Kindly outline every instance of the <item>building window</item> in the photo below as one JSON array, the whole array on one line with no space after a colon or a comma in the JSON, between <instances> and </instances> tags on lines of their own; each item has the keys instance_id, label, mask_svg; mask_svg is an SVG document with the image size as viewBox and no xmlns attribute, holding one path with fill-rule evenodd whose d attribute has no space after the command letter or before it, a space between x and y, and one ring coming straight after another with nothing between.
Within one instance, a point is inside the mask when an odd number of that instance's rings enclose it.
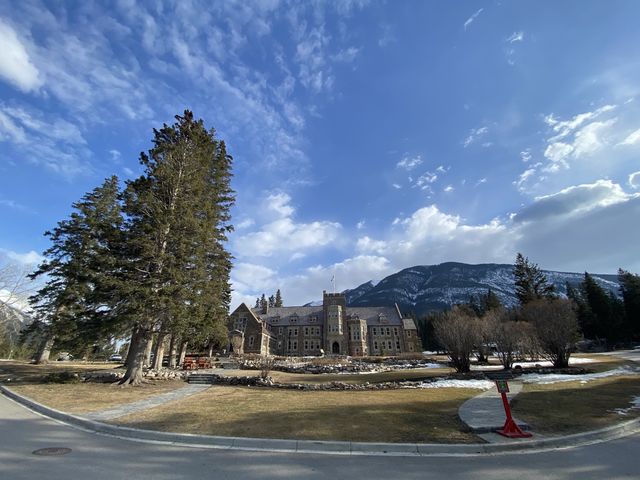
<instances>
[{"instance_id":1,"label":"building window","mask_svg":"<svg viewBox=\"0 0 640 480\"><path fill-rule=\"evenodd\" d=\"M316 322L317 320L317 316L311 316L310 318L310 322Z\"/></svg>"},{"instance_id":2,"label":"building window","mask_svg":"<svg viewBox=\"0 0 640 480\"><path fill-rule=\"evenodd\" d=\"M279 327L278 332L279 335L281 336L283 333L283 327Z\"/></svg>"},{"instance_id":3,"label":"building window","mask_svg":"<svg viewBox=\"0 0 640 480\"><path fill-rule=\"evenodd\" d=\"M386 327L386 335L389 336L390 336L390 328L388 327Z\"/></svg>"},{"instance_id":4,"label":"building window","mask_svg":"<svg viewBox=\"0 0 640 480\"><path fill-rule=\"evenodd\" d=\"M411 338L411 331L409 330L406 331L407 337L407 338Z\"/></svg>"},{"instance_id":5,"label":"building window","mask_svg":"<svg viewBox=\"0 0 640 480\"><path fill-rule=\"evenodd\" d=\"M304 350L307 351L309 350L309 342L310 341L306 340L304 342Z\"/></svg>"},{"instance_id":6,"label":"building window","mask_svg":"<svg viewBox=\"0 0 640 480\"><path fill-rule=\"evenodd\" d=\"M374 350L378 350L378 342L376 341L374 341Z\"/></svg>"},{"instance_id":7,"label":"building window","mask_svg":"<svg viewBox=\"0 0 640 480\"><path fill-rule=\"evenodd\" d=\"M396 340L396 350L400 351L398 350L400 350L400 341L398 340Z\"/></svg>"},{"instance_id":8,"label":"building window","mask_svg":"<svg viewBox=\"0 0 640 480\"><path fill-rule=\"evenodd\" d=\"M372 332L374 336L377 336L377 328L375 327L373 327Z\"/></svg>"},{"instance_id":9,"label":"building window","mask_svg":"<svg viewBox=\"0 0 640 480\"><path fill-rule=\"evenodd\" d=\"M254 336L250 336L249 339L249 345L251 348L254 344L255 338Z\"/></svg>"},{"instance_id":10,"label":"building window","mask_svg":"<svg viewBox=\"0 0 640 480\"><path fill-rule=\"evenodd\" d=\"M304 336L309 336L309 327L304 327Z\"/></svg>"},{"instance_id":11,"label":"building window","mask_svg":"<svg viewBox=\"0 0 640 480\"><path fill-rule=\"evenodd\" d=\"M293 335L295 336L298 336L298 329L297 327L293 329L293 333L294 331Z\"/></svg>"},{"instance_id":12,"label":"building window","mask_svg":"<svg viewBox=\"0 0 640 480\"><path fill-rule=\"evenodd\" d=\"M298 347L298 342L294 340L292 343L292 346L293 350L297 351Z\"/></svg>"},{"instance_id":13,"label":"building window","mask_svg":"<svg viewBox=\"0 0 640 480\"><path fill-rule=\"evenodd\" d=\"M396 327L394 327L394 335L397 336L398 336L398 328Z\"/></svg>"},{"instance_id":14,"label":"building window","mask_svg":"<svg viewBox=\"0 0 640 480\"><path fill-rule=\"evenodd\" d=\"M409 344L409 349L412 353L414 351L414 347L413 344Z\"/></svg>"}]
</instances>

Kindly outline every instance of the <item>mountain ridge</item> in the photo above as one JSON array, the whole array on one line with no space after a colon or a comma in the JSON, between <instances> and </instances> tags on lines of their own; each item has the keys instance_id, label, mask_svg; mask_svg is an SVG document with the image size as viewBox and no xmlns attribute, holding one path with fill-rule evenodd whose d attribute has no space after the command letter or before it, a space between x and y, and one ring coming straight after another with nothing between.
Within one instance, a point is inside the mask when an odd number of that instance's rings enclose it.
<instances>
[{"instance_id":1,"label":"mountain ridge","mask_svg":"<svg viewBox=\"0 0 640 480\"><path fill-rule=\"evenodd\" d=\"M417 265L403 269L384 278L379 282L368 281L354 288L343 291L347 298L347 306L385 306L397 303L403 313L413 312L420 316L431 311L439 311L449 309L455 304L468 302L472 296L479 296L491 289L505 306L511 307L518 303L515 291L513 272L513 265L492 263L480 264L469 264L458 262L445 262L437 265ZM553 283L559 295L566 295L566 284L576 285L583 281L584 273L565 272L542 270L549 282ZM619 295L619 286L616 274L591 274L600 286Z\"/></svg>"}]
</instances>

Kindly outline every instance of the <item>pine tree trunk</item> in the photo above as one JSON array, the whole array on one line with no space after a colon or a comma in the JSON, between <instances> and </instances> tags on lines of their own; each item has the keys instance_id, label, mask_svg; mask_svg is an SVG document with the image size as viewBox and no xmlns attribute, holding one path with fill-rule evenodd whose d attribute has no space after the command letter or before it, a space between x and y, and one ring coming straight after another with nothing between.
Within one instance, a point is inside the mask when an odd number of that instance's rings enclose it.
<instances>
[{"instance_id":1,"label":"pine tree trunk","mask_svg":"<svg viewBox=\"0 0 640 480\"><path fill-rule=\"evenodd\" d=\"M54 338L51 334L47 334L43 340L38 350L35 360L35 364L45 364L49 362L50 353L52 348L54 344Z\"/></svg>"},{"instance_id":2,"label":"pine tree trunk","mask_svg":"<svg viewBox=\"0 0 640 480\"><path fill-rule=\"evenodd\" d=\"M171 335L170 339L169 350L169 368L174 368L176 367L177 353L177 348L176 335L174 334L175 335Z\"/></svg>"},{"instance_id":3,"label":"pine tree trunk","mask_svg":"<svg viewBox=\"0 0 640 480\"><path fill-rule=\"evenodd\" d=\"M144 352L144 361L143 365L150 366L151 364L151 357L153 342L153 335L151 332L146 340L147 341Z\"/></svg>"},{"instance_id":4,"label":"pine tree trunk","mask_svg":"<svg viewBox=\"0 0 640 480\"><path fill-rule=\"evenodd\" d=\"M178 365L180 366L183 364L187 349L188 343L187 341L182 341L179 356Z\"/></svg>"},{"instance_id":5,"label":"pine tree trunk","mask_svg":"<svg viewBox=\"0 0 640 480\"><path fill-rule=\"evenodd\" d=\"M120 385L138 385L142 383L143 379L143 368L147 347L152 339L152 334L148 331L139 328L132 336L127 361L128 361L127 370L124 377L117 383Z\"/></svg>"},{"instance_id":6,"label":"pine tree trunk","mask_svg":"<svg viewBox=\"0 0 640 480\"><path fill-rule=\"evenodd\" d=\"M156 344L154 352L154 358L152 368L159 371L162 367L162 363L164 355L165 341L166 333L158 333L156 341Z\"/></svg>"},{"instance_id":7,"label":"pine tree trunk","mask_svg":"<svg viewBox=\"0 0 640 480\"><path fill-rule=\"evenodd\" d=\"M128 368L131 364L134 358L134 354L133 353L134 349L132 347L138 340L139 332L137 328L134 328L131 335L127 352L125 362L125 366Z\"/></svg>"}]
</instances>

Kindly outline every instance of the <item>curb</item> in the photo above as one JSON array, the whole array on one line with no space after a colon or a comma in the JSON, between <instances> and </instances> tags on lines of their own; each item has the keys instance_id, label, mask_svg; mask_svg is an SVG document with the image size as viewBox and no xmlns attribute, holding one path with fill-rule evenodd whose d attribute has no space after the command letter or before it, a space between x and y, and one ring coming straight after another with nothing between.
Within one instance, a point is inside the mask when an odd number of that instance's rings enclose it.
<instances>
[{"instance_id":1,"label":"curb","mask_svg":"<svg viewBox=\"0 0 640 480\"><path fill-rule=\"evenodd\" d=\"M16 393L4 386L0 385L0 390L6 397L39 414L86 431L134 441L203 448L233 450L264 451L282 453L304 453L338 455L413 456L472 456L492 454L532 453L547 450L570 448L616 439L640 432L640 418L597 430L559 437L530 440L519 440L512 443L476 444L427 444L405 443L379 443L297 440L213 436L182 433L172 433L138 429L108 424L73 415L50 408Z\"/></svg>"}]
</instances>

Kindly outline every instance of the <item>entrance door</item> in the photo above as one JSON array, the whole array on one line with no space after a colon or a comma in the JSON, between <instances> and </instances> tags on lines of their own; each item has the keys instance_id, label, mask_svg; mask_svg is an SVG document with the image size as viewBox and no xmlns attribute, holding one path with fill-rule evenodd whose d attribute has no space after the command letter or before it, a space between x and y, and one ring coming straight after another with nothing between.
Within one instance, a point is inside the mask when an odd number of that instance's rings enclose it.
<instances>
[{"instance_id":1,"label":"entrance door","mask_svg":"<svg viewBox=\"0 0 640 480\"><path fill-rule=\"evenodd\" d=\"M332 353L335 354L339 354L340 352L340 346L338 342L334 342L332 346Z\"/></svg>"}]
</instances>

